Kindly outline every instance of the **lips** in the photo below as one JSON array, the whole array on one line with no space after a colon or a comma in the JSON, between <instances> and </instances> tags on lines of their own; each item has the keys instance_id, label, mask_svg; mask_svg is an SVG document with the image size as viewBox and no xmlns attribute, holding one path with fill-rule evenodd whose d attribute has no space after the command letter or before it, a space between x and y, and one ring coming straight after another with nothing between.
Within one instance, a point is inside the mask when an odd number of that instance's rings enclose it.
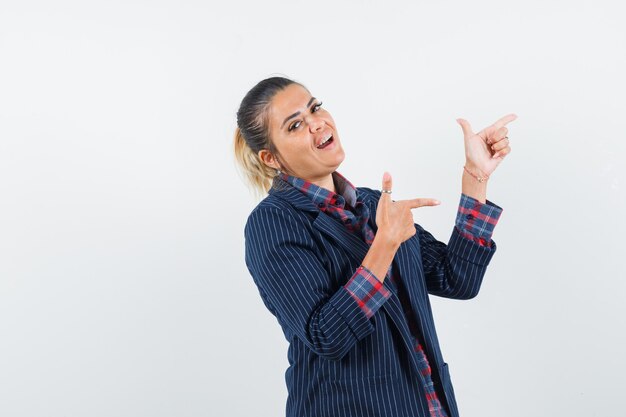
<instances>
[{"instance_id":1,"label":"lips","mask_svg":"<svg viewBox=\"0 0 626 417\"><path fill-rule=\"evenodd\" d=\"M318 149L323 149L330 145L334 141L334 137L332 135L327 141L322 143L322 144L317 146Z\"/></svg>"}]
</instances>

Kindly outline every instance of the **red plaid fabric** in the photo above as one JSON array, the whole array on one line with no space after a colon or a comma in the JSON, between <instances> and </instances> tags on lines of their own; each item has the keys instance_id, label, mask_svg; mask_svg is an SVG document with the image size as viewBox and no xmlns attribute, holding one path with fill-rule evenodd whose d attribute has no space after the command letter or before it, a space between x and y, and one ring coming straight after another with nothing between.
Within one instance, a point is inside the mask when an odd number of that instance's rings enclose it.
<instances>
[{"instance_id":1,"label":"red plaid fabric","mask_svg":"<svg viewBox=\"0 0 626 417\"><path fill-rule=\"evenodd\" d=\"M503 209L487 199L486 203L482 203L475 199L464 194L462 194L455 222L457 228L464 237L471 239L483 246L492 246L491 237L493 230L499 219Z\"/></svg>"}]
</instances>

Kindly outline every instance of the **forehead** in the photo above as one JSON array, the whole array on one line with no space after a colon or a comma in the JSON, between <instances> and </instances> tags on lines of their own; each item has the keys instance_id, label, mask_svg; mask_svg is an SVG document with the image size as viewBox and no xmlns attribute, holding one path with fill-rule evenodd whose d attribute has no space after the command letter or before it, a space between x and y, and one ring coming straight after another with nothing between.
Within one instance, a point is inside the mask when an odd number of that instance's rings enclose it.
<instances>
[{"instance_id":1,"label":"forehead","mask_svg":"<svg viewBox=\"0 0 626 417\"><path fill-rule=\"evenodd\" d=\"M302 111L306 110L306 106L312 95L303 87L297 84L292 84L280 91L273 97L271 105L271 112L274 117L279 118L281 123L283 119L298 111Z\"/></svg>"}]
</instances>

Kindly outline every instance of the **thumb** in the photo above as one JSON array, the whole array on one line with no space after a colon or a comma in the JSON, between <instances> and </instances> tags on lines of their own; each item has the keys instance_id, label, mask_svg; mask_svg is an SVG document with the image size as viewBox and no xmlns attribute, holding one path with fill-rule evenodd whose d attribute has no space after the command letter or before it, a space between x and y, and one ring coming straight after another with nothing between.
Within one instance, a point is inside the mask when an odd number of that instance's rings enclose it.
<instances>
[{"instance_id":1,"label":"thumb","mask_svg":"<svg viewBox=\"0 0 626 417\"><path fill-rule=\"evenodd\" d=\"M464 136L467 137L472 136L473 134L471 127L469 123L469 122L464 119L460 118L456 119L457 122L461 127L463 131Z\"/></svg>"}]
</instances>

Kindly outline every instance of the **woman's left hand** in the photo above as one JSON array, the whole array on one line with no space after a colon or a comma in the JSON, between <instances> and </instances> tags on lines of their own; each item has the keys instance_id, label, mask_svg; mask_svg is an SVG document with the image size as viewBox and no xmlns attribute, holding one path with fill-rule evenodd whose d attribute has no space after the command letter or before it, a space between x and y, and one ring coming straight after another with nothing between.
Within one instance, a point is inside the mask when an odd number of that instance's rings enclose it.
<instances>
[{"instance_id":1,"label":"woman's left hand","mask_svg":"<svg viewBox=\"0 0 626 417\"><path fill-rule=\"evenodd\" d=\"M504 126L518 117L511 113L501 118L491 125L477 133L473 133L471 126L465 119L456 119L463 130L465 147L466 163L467 167L478 175L489 176L504 158L511 150L507 135L508 129Z\"/></svg>"}]
</instances>

